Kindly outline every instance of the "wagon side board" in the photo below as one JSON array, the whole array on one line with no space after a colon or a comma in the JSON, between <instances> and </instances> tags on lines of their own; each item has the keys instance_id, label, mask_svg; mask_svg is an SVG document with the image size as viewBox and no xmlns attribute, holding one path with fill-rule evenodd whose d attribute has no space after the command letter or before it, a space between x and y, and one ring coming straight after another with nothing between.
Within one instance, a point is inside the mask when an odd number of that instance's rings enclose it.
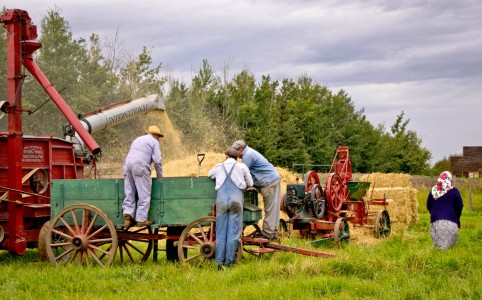
<instances>
[{"instance_id":1,"label":"wagon side board","mask_svg":"<svg viewBox=\"0 0 482 300\"><path fill-rule=\"evenodd\" d=\"M215 181L207 177L168 177L161 180L153 178L150 209L147 217L155 223L154 227L174 226L187 225L199 218L211 215L212 207L216 201ZM125 197L124 190L124 179L87 179L63 180L52 180L51 187L51 213L52 217L59 213L64 208L74 204L83 204L92 205L102 210L118 228L123 225L124 221L122 206ZM261 210L250 203L245 203L243 218L246 223L255 223L262 217Z\"/></svg>"}]
</instances>

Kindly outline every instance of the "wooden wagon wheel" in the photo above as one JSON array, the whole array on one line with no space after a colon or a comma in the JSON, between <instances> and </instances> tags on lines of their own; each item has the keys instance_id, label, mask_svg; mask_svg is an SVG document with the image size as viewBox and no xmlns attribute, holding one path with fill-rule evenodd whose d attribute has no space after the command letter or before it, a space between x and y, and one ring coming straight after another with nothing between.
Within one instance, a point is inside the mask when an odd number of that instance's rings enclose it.
<instances>
[{"instance_id":1,"label":"wooden wagon wheel","mask_svg":"<svg viewBox=\"0 0 482 300\"><path fill-rule=\"evenodd\" d=\"M348 223L345 218L338 218L335 223L334 228L333 238L335 242L340 244L345 243L349 243L350 239L350 234L349 227Z\"/></svg>"},{"instance_id":2,"label":"wooden wagon wheel","mask_svg":"<svg viewBox=\"0 0 482 300\"><path fill-rule=\"evenodd\" d=\"M311 207L314 217L318 218L322 218L324 214L325 210L325 201L322 188L319 184L315 184L312 188L310 197L311 203Z\"/></svg>"},{"instance_id":3,"label":"wooden wagon wheel","mask_svg":"<svg viewBox=\"0 0 482 300\"><path fill-rule=\"evenodd\" d=\"M145 226L143 227L132 227L127 231L119 232L118 245L119 255L121 263L129 262L134 263L143 263L149 258L153 248L153 240L147 238L142 235L138 235L138 233L145 231L150 235L153 233L151 226Z\"/></svg>"},{"instance_id":4,"label":"wooden wagon wheel","mask_svg":"<svg viewBox=\"0 0 482 300\"><path fill-rule=\"evenodd\" d=\"M374 227L374 233L376 238L380 238L387 237L390 235L391 231L391 227L390 218L388 213L386 210L382 210L377 213L375 222Z\"/></svg>"},{"instance_id":5,"label":"wooden wagon wheel","mask_svg":"<svg viewBox=\"0 0 482 300\"><path fill-rule=\"evenodd\" d=\"M49 229L50 223L50 221L48 221L44 223L44 224L41 228L39 235L38 242L38 250L39 256L41 261L46 261L48 258L46 247L46 237Z\"/></svg>"},{"instance_id":6,"label":"wooden wagon wheel","mask_svg":"<svg viewBox=\"0 0 482 300\"><path fill-rule=\"evenodd\" d=\"M305 189L306 192L310 192L311 191L314 184L316 184L320 185L320 181L317 173L313 170L307 172L304 177Z\"/></svg>"},{"instance_id":7,"label":"wooden wagon wheel","mask_svg":"<svg viewBox=\"0 0 482 300\"><path fill-rule=\"evenodd\" d=\"M185 228L179 237L178 248L178 252L179 260L183 263L189 263L195 265L200 266L207 260L215 259L215 250L216 246L215 242L216 222L216 218L212 216L200 218L194 221ZM235 258L236 263L242 259L242 246L240 243Z\"/></svg>"},{"instance_id":8,"label":"wooden wagon wheel","mask_svg":"<svg viewBox=\"0 0 482 300\"><path fill-rule=\"evenodd\" d=\"M341 209L343 202L346 197L345 192L343 185L342 178L337 173L333 173L329 175L326 184L326 198L328 199L328 203L329 207L332 212L337 212Z\"/></svg>"},{"instance_id":9,"label":"wooden wagon wheel","mask_svg":"<svg viewBox=\"0 0 482 300\"><path fill-rule=\"evenodd\" d=\"M90 205L82 204L67 206L55 216L50 222L48 232L45 238L46 242L46 249L49 259L53 265L69 264L74 263L81 265L94 265L107 266L111 265L115 258L118 242L116 230L113 223L102 210Z\"/></svg>"}]
</instances>

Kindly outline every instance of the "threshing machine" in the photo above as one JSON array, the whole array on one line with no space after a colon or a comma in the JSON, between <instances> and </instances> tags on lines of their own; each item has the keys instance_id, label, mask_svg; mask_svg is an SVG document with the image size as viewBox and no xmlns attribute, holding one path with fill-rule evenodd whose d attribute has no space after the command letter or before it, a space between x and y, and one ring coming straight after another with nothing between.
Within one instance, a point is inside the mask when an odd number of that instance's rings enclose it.
<instances>
[{"instance_id":1,"label":"threshing machine","mask_svg":"<svg viewBox=\"0 0 482 300\"><path fill-rule=\"evenodd\" d=\"M0 101L0 113L8 115L8 131L0 133L0 249L7 250L12 254L23 255L27 248L36 248L41 227L51 217L50 194L50 181L57 179L78 179L90 176L95 177L96 158L102 151L90 134L155 109L164 109L163 101L156 95L152 95L132 101L126 101L103 108L78 118L45 76L33 60L32 53L43 45L33 41L37 36L36 26L32 23L26 11L13 9L0 16L0 23L4 24L7 31L7 101ZM22 66L26 68L41 85L69 122L63 129L66 135L64 139L48 136L26 136L22 129L22 114L32 112L22 108L22 84L27 75L22 72Z\"/></svg>"},{"instance_id":2,"label":"threshing machine","mask_svg":"<svg viewBox=\"0 0 482 300\"><path fill-rule=\"evenodd\" d=\"M1 111L8 115L8 132L0 132L0 249L7 249L11 254L23 255L28 247L38 246L40 258L49 258L53 265L74 263L80 265L111 265L119 252L120 261L144 262L154 250L154 260L157 260L158 241L165 240L167 260L178 260L199 264L214 258L215 244L215 181L207 177L168 177L161 180L153 179L151 205L148 218L154 221L153 226L123 228L122 202L124 198L123 179L98 179L86 178L87 169L96 170L96 159L101 153L101 149L89 134L153 109L164 109L155 95L119 104L82 116L80 121L32 59L32 53L43 45L33 41L37 36L36 26L32 23L26 11L12 8L0 17L7 30L7 101L0 103ZM22 108L22 82L26 76L22 71L22 64L42 86L69 122L64 128L65 138L26 136L22 130L22 114L30 112ZM242 237L237 258L241 257L244 250L251 254L260 254L278 251L287 251L316 257L334 257L330 254L286 246L263 239L254 238L254 234L260 230L257 224L261 217L261 210L257 205L257 190L246 192L243 213L244 226L254 226L254 232Z\"/></svg>"},{"instance_id":3,"label":"threshing machine","mask_svg":"<svg viewBox=\"0 0 482 300\"><path fill-rule=\"evenodd\" d=\"M388 236L391 230L390 217L386 209L388 204L386 199L366 199L366 194L371 182L360 182L352 181L352 168L349 156L349 148L341 145L337 150L327 177L322 187L318 174L314 171L306 172L304 179L304 184L288 184L286 193L282 198L281 208L291 218L287 221L292 224L293 230L298 230L302 236L314 240L321 238L320 242L331 239L337 242L349 242L350 234L348 222L360 226L371 226L377 238ZM381 210L373 212L374 206L381 206Z\"/></svg>"}]
</instances>

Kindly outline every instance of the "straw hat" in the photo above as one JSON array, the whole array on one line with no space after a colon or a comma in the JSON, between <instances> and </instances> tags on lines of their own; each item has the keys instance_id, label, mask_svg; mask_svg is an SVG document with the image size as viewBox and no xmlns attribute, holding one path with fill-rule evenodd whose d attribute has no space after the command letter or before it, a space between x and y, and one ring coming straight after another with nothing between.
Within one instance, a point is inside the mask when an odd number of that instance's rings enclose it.
<instances>
[{"instance_id":1,"label":"straw hat","mask_svg":"<svg viewBox=\"0 0 482 300\"><path fill-rule=\"evenodd\" d=\"M148 133L157 135L161 137L165 137L164 136L160 131L159 127L154 125L155 126L149 126L147 130L146 129L146 134Z\"/></svg>"}]
</instances>

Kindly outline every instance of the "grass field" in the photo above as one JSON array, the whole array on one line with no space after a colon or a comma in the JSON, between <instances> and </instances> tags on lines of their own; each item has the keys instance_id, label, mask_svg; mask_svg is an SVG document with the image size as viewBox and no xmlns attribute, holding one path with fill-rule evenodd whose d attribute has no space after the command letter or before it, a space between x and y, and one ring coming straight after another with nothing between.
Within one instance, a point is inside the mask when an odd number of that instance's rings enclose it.
<instances>
[{"instance_id":1,"label":"grass field","mask_svg":"<svg viewBox=\"0 0 482 300\"><path fill-rule=\"evenodd\" d=\"M214 263L199 268L167 262L162 252L157 263L150 260L143 265L122 265L118 262L107 268L95 267L91 268L74 266L54 267L48 262L40 262L36 250L30 250L23 257L13 257L3 250L0 254L0 299L224 299L406 299L482 299L482 194L480 190L473 191L473 211L469 211L466 203L461 220L462 225L457 246L444 252L432 248L429 232L429 216L424 209L428 188L421 188L419 194L420 207L419 221L405 230L395 230L390 237L373 246L364 246L353 243L341 248L334 245L325 246L317 250L338 254L335 258L313 258L290 253L275 253L259 257L244 255L244 260L235 267L219 272ZM306 248L311 248L306 241L298 239L286 239L281 243Z\"/></svg>"}]
</instances>

